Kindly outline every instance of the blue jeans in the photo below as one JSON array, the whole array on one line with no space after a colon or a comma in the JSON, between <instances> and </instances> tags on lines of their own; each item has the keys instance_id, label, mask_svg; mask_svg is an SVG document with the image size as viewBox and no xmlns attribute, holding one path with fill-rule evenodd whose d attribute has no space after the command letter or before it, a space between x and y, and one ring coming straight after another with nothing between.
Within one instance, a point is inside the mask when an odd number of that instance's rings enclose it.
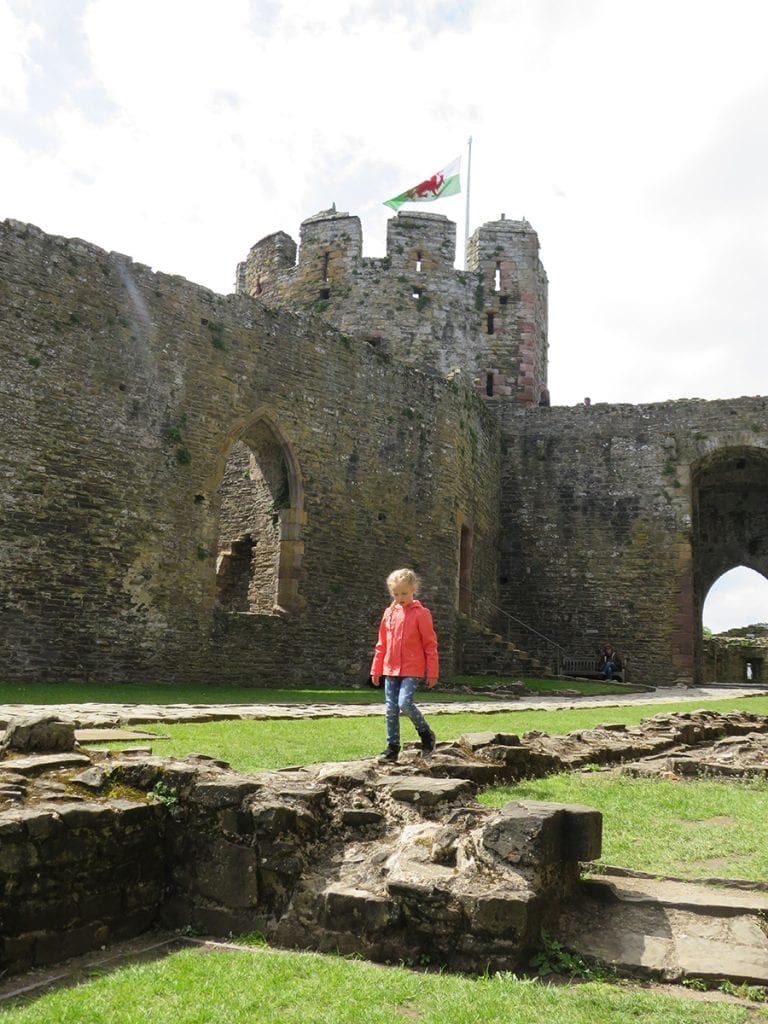
<instances>
[{"instance_id":1,"label":"blue jeans","mask_svg":"<svg viewBox=\"0 0 768 1024\"><path fill-rule=\"evenodd\" d=\"M428 731L428 725L423 715L413 701L413 697L420 680L418 677L385 677L386 722L387 742L389 746L400 747L400 729L399 714L406 714L410 718L419 734Z\"/></svg>"}]
</instances>

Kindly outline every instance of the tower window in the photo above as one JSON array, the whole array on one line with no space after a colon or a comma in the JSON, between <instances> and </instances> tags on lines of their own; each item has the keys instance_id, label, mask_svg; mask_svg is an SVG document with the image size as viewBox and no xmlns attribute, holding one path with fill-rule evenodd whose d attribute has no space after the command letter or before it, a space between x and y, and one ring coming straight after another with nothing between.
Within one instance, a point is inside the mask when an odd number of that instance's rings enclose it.
<instances>
[{"instance_id":1,"label":"tower window","mask_svg":"<svg viewBox=\"0 0 768 1024\"><path fill-rule=\"evenodd\" d=\"M329 268L330 254L327 250L323 256L322 276L322 280L326 282L329 278Z\"/></svg>"},{"instance_id":2,"label":"tower window","mask_svg":"<svg viewBox=\"0 0 768 1024\"><path fill-rule=\"evenodd\" d=\"M498 292L501 290L501 263L497 261L495 273L494 278L494 290Z\"/></svg>"},{"instance_id":3,"label":"tower window","mask_svg":"<svg viewBox=\"0 0 768 1024\"><path fill-rule=\"evenodd\" d=\"M420 273L422 269L422 255L419 250L416 257L416 272Z\"/></svg>"},{"instance_id":4,"label":"tower window","mask_svg":"<svg viewBox=\"0 0 768 1024\"><path fill-rule=\"evenodd\" d=\"M422 292L423 291L419 288L414 288L412 292L412 297L417 300L421 298Z\"/></svg>"},{"instance_id":5,"label":"tower window","mask_svg":"<svg viewBox=\"0 0 768 1024\"><path fill-rule=\"evenodd\" d=\"M321 289L319 293L319 299L322 301L326 301L330 299L330 289Z\"/></svg>"},{"instance_id":6,"label":"tower window","mask_svg":"<svg viewBox=\"0 0 768 1024\"><path fill-rule=\"evenodd\" d=\"M494 312L487 312L487 334L494 334Z\"/></svg>"},{"instance_id":7,"label":"tower window","mask_svg":"<svg viewBox=\"0 0 768 1024\"><path fill-rule=\"evenodd\" d=\"M486 394L488 397L492 397L494 392L494 373L486 373Z\"/></svg>"}]
</instances>

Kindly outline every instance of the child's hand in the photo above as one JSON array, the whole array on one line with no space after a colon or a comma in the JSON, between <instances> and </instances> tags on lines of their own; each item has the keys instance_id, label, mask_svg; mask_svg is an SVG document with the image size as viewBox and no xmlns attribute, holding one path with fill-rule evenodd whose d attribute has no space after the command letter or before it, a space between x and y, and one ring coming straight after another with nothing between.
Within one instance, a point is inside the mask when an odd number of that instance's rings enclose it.
<instances>
[{"instance_id":1,"label":"child's hand","mask_svg":"<svg viewBox=\"0 0 768 1024\"><path fill-rule=\"evenodd\" d=\"M375 687L379 686L381 681L381 677L372 675L371 678L372 685Z\"/></svg>"},{"instance_id":2,"label":"child's hand","mask_svg":"<svg viewBox=\"0 0 768 1024\"><path fill-rule=\"evenodd\" d=\"M426 684L428 689L432 689L436 687L438 682L438 678L428 678Z\"/></svg>"}]
</instances>

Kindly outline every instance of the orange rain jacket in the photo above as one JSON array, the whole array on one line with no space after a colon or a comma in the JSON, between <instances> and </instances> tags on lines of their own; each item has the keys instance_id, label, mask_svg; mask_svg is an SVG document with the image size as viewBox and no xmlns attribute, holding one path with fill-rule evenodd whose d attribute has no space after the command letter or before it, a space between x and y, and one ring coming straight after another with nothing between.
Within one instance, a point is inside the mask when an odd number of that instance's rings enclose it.
<instances>
[{"instance_id":1,"label":"orange rain jacket","mask_svg":"<svg viewBox=\"0 0 768 1024\"><path fill-rule=\"evenodd\" d=\"M437 640L430 611L415 599L407 605L393 603L384 611L381 621L371 669L371 676L411 676L420 678L437 679L439 675Z\"/></svg>"}]
</instances>

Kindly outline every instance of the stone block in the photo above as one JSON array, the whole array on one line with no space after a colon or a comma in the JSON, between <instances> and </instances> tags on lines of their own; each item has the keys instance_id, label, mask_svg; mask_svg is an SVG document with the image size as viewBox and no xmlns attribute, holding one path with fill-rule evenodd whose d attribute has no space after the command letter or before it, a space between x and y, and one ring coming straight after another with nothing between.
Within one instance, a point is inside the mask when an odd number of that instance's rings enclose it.
<instances>
[{"instance_id":1,"label":"stone block","mask_svg":"<svg viewBox=\"0 0 768 1024\"><path fill-rule=\"evenodd\" d=\"M201 844L195 852L194 881L194 890L206 899L231 908L252 907L258 903L257 860L256 852L252 847L230 843L225 840L211 840Z\"/></svg>"},{"instance_id":2,"label":"stone block","mask_svg":"<svg viewBox=\"0 0 768 1024\"><path fill-rule=\"evenodd\" d=\"M462 745L465 745L474 751L484 747L497 745L515 747L520 746L520 737L516 734L501 733L490 731L483 731L462 735L457 742Z\"/></svg>"},{"instance_id":3,"label":"stone block","mask_svg":"<svg viewBox=\"0 0 768 1024\"><path fill-rule=\"evenodd\" d=\"M469 923L469 931L476 935L484 935L522 941L528 932L531 903L536 901L532 893L524 889L516 892L489 888L489 892L462 896L461 901Z\"/></svg>"},{"instance_id":4,"label":"stone block","mask_svg":"<svg viewBox=\"0 0 768 1024\"><path fill-rule=\"evenodd\" d=\"M498 816L484 827L482 837L483 846L497 855L509 864L524 868L541 868L562 860L562 839L564 812L559 805L526 803L512 803L505 805Z\"/></svg>"},{"instance_id":5,"label":"stone block","mask_svg":"<svg viewBox=\"0 0 768 1024\"><path fill-rule=\"evenodd\" d=\"M562 806L565 813L563 845L563 856L565 860L584 862L596 860L601 856L603 819L602 813L596 809L581 805L569 804Z\"/></svg>"},{"instance_id":6,"label":"stone block","mask_svg":"<svg viewBox=\"0 0 768 1024\"><path fill-rule=\"evenodd\" d=\"M230 777L203 781L194 785L190 794L190 800L203 807L216 809L239 806L246 797L262 788L258 783L244 781L242 777L234 775Z\"/></svg>"},{"instance_id":7,"label":"stone block","mask_svg":"<svg viewBox=\"0 0 768 1024\"><path fill-rule=\"evenodd\" d=\"M466 801L473 798L477 786L465 779L438 779L412 776L394 779L383 784L393 799L423 806L433 806L442 802L454 802Z\"/></svg>"},{"instance_id":8,"label":"stone block","mask_svg":"<svg viewBox=\"0 0 768 1024\"><path fill-rule=\"evenodd\" d=\"M325 893L323 916L323 925L334 932L348 932L354 935L358 935L363 932L378 932L386 930L398 922L400 913L396 902L383 896L378 896L362 889L338 886L328 888Z\"/></svg>"},{"instance_id":9,"label":"stone block","mask_svg":"<svg viewBox=\"0 0 768 1024\"><path fill-rule=\"evenodd\" d=\"M257 837L265 836L269 837L281 835L283 833L293 833L297 831L299 814L295 808L282 803L277 803L269 805L254 805L251 809L254 833Z\"/></svg>"},{"instance_id":10,"label":"stone block","mask_svg":"<svg viewBox=\"0 0 768 1024\"><path fill-rule=\"evenodd\" d=\"M8 723L3 741L0 745L1 749L25 752L70 752L76 749L74 722L63 721L54 715L39 713L12 718Z\"/></svg>"},{"instance_id":11,"label":"stone block","mask_svg":"<svg viewBox=\"0 0 768 1024\"><path fill-rule=\"evenodd\" d=\"M109 928L96 920L65 931L47 931L36 935L34 947L34 961L39 966L55 963L68 958L81 955L106 944L110 938Z\"/></svg>"}]
</instances>

